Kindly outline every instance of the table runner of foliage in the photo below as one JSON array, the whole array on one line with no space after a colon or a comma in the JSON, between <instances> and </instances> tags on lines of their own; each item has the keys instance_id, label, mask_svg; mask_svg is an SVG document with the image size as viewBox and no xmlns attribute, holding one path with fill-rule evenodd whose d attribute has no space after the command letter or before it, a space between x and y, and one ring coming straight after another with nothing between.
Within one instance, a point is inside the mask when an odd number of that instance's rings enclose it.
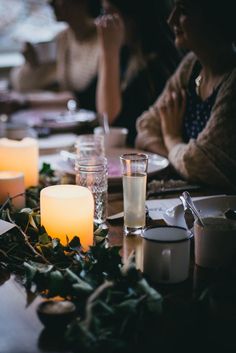
<instances>
[{"instance_id":1,"label":"table runner of foliage","mask_svg":"<svg viewBox=\"0 0 236 353\"><path fill-rule=\"evenodd\" d=\"M14 210L10 199L0 208L0 218L15 224L15 227L0 237L0 272L6 270L18 275L29 293L36 295L40 294L46 298L53 298L57 296L72 301L76 306L76 318L69 324L64 333L67 344L74 351L91 353L106 352L112 353L151 352L171 352L181 348L182 352L189 351L189 344L193 349L193 343L197 334L198 340L194 343L196 350L200 349L203 341L211 347L221 344L225 350L224 340L217 340L216 345L206 325L212 320L208 310L208 297L203 294L200 298L192 298L186 301L180 296L162 295L152 286L148 282L141 272L135 268L135 262L132 256L127 264L123 265L119 247L108 247L106 241L107 230L96 228L94 234L96 241L88 252L84 252L80 244L79 237L75 236L66 246L62 245L58 239L52 239L40 225L39 198L40 189L47 183L53 182L54 175L49 166L44 165L41 176L42 183L39 187L29 188L26 192L26 208L19 211Z\"/></svg>"}]
</instances>

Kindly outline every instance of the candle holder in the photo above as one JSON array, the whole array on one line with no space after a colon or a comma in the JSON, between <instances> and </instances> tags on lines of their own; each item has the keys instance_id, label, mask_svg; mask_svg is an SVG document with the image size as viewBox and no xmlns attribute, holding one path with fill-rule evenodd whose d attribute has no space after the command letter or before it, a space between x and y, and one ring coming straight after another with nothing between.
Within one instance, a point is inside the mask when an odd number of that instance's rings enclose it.
<instances>
[{"instance_id":1,"label":"candle holder","mask_svg":"<svg viewBox=\"0 0 236 353\"><path fill-rule=\"evenodd\" d=\"M93 245L94 237L93 226L94 204L92 193L85 187L74 185L52 185L54 186L49 186L41 190L40 197L41 225L44 226L49 235L54 238L59 238L63 245L67 245L68 241L72 240L74 236L79 236L81 244L84 250L88 250L89 246Z\"/></svg>"},{"instance_id":2,"label":"candle holder","mask_svg":"<svg viewBox=\"0 0 236 353\"><path fill-rule=\"evenodd\" d=\"M0 205L4 204L4 203L9 197L12 198L12 205L18 209L25 207L25 198L24 191L25 193L24 181L24 177L23 173L14 171L0 171Z\"/></svg>"},{"instance_id":3,"label":"candle holder","mask_svg":"<svg viewBox=\"0 0 236 353\"><path fill-rule=\"evenodd\" d=\"M12 140L5 138L0 139L0 171L16 171L24 173L25 187L36 186L38 185L38 143L36 139L31 138L27 137L20 141Z\"/></svg>"}]
</instances>

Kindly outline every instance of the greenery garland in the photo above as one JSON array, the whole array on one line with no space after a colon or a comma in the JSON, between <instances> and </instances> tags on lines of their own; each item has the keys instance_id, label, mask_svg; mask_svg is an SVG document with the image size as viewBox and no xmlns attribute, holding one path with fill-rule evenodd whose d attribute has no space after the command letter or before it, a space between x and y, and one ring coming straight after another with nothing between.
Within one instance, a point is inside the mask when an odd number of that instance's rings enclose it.
<instances>
[{"instance_id":1,"label":"greenery garland","mask_svg":"<svg viewBox=\"0 0 236 353\"><path fill-rule=\"evenodd\" d=\"M140 335L144 322L151 323L158 323L162 310L162 296L148 284L141 274L135 267L132 259L129 265L123 266L120 254L120 247L106 247L106 240L107 230L95 229L96 245L92 246L89 251L84 252L82 248L78 237L76 236L64 247L58 239L52 239L40 224L39 200L40 190L51 182L55 176L49 165L44 165L41 174L39 187L29 188L26 192L26 208L16 212L9 197L0 210L0 219L13 223L15 227L0 237L0 270L6 269L18 274L29 292L35 295L40 294L48 298L59 296L75 303L77 310L77 317L66 330L65 335L67 341L76 352L77 348L81 352L100 352L102 348L104 352L127 352L135 347L139 349L141 344Z\"/></svg>"},{"instance_id":2,"label":"greenery garland","mask_svg":"<svg viewBox=\"0 0 236 353\"><path fill-rule=\"evenodd\" d=\"M77 235L64 247L58 239L52 239L40 225L39 198L40 191L43 187L56 181L56 175L46 163L41 171L40 186L33 188L29 188L26 192L26 208L16 212L9 198L0 209L0 219L16 224L15 227L0 237L0 271L4 274L6 270L19 275L28 292L35 296L39 294L47 298L53 298L57 296L72 301L76 306L76 317L67 327L64 333L66 342L73 351L83 353L90 353L173 352L177 349L187 353L194 342L196 349L201 349L202 342L212 348L214 345L208 336L207 326L209 319L208 302L206 292L198 300L178 301L173 297L163 296L147 282L140 271L135 268L132 256L126 265L122 264L119 247L106 247L106 240L107 230L95 228L96 245L92 246L89 251L84 252ZM196 342L196 334L199 340Z\"/></svg>"}]
</instances>

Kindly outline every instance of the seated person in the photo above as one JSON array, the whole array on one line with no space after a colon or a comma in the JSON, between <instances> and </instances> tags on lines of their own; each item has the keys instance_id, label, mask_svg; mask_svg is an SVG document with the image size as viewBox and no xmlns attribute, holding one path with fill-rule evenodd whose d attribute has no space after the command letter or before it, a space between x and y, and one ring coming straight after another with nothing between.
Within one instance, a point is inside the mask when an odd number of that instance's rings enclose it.
<instances>
[{"instance_id":1,"label":"seated person","mask_svg":"<svg viewBox=\"0 0 236 353\"><path fill-rule=\"evenodd\" d=\"M166 81L173 72L176 67L179 60L179 55L175 47L168 27L163 19L163 15L160 10L162 1L151 0L147 0L144 7L143 2L138 2L135 0L102 0L103 9L105 14L96 20L100 45L99 69L97 91L97 111L101 114L107 114L110 125L125 127L129 129L128 140L128 145L133 145L135 140L136 132L135 126L137 117L154 102L156 96L160 94L164 86Z\"/></svg>"},{"instance_id":2,"label":"seated person","mask_svg":"<svg viewBox=\"0 0 236 353\"><path fill-rule=\"evenodd\" d=\"M235 142L236 130L236 102L235 98L236 86L236 50L235 46L236 30L233 6L235 1L229 0L177 0L169 18L169 23L175 34L175 43L177 47L185 48L191 51L182 61L176 72L168 81L163 92L151 108L142 114L137 121L137 127L138 133L136 141L136 147L166 156L179 174L187 180L195 182L200 182L236 191L236 146Z\"/></svg>"},{"instance_id":3,"label":"seated person","mask_svg":"<svg viewBox=\"0 0 236 353\"><path fill-rule=\"evenodd\" d=\"M38 89L45 89L50 88L57 84L60 91L64 90L75 92L81 108L95 110L95 99L96 83L98 63L98 44L96 27L94 23L94 17L100 12L100 5L98 0L51 0L51 4L53 8L58 21L64 21L68 23L68 28L61 32L56 38L57 50L56 61L51 63L39 63L37 55L33 47L30 43L26 43L24 54L26 61L23 66L13 69L10 80L11 85L13 89L19 92L26 92Z\"/></svg>"}]
</instances>

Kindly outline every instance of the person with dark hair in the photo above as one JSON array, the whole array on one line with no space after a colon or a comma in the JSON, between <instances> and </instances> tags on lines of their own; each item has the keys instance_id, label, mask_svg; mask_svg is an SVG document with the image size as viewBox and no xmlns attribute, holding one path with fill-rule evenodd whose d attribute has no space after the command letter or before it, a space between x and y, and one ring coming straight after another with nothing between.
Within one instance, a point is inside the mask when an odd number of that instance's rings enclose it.
<instances>
[{"instance_id":1,"label":"person with dark hair","mask_svg":"<svg viewBox=\"0 0 236 353\"><path fill-rule=\"evenodd\" d=\"M152 107L141 115L137 121L137 127L138 133L136 141L137 147L166 156L179 174L186 179L195 182L201 182L215 186L219 186L225 189L236 190L236 146L235 142L236 130L236 101L235 97L236 89L236 24L234 16L234 0L177 0L169 18L169 24L175 35L175 43L178 48L183 48L191 50L182 61L175 73L168 81L163 92Z\"/></svg>"},{"instance_id":2,"label":"person with dark hair","mask_svg":"<svg viewBox=\"0 0 236 353\"><path fill-rule=\"evenodd\" d=\"M22 93L37 89L45 89L58 86L59 90L67 90L75 93L79 101L79 104L82 108L95 110L95 101L96 83L98 64L98 50L99 50L96 27L94 23L94 18L100 13L100 4L99 0L51 0L50 4L53 8L57 20L67 22L69 26L56 37L57 51L55 62L40 63L33 47L30 43L26 43L26 49L24 53L26 61L23 66L13 69L11 76L11 84L13 89Z\"/></svg>"},{"instance_id":3,"label":"person with dark hair","mask_svg":"<svg viewBox=\"0 0 236 353\"><path fill-rule=\"evenodd\" d=\"M156 96L161 93L166 81L173 72L176 67L179 60L179 55L173 44L171 33L164 20L164 16L161 5L164 1L149 0L145 1L145 5L141 2L133 0L102 0L104 14L96 20L100 45L99 69L96 101L97 103L97 111L102 114L106 112L109 122L112 126L122 126L129 129L128 140L128 144L132 146L134 143L136 132L135 125L136 119L148 106L154 102Z\"/></svg>"}]
</instances>

